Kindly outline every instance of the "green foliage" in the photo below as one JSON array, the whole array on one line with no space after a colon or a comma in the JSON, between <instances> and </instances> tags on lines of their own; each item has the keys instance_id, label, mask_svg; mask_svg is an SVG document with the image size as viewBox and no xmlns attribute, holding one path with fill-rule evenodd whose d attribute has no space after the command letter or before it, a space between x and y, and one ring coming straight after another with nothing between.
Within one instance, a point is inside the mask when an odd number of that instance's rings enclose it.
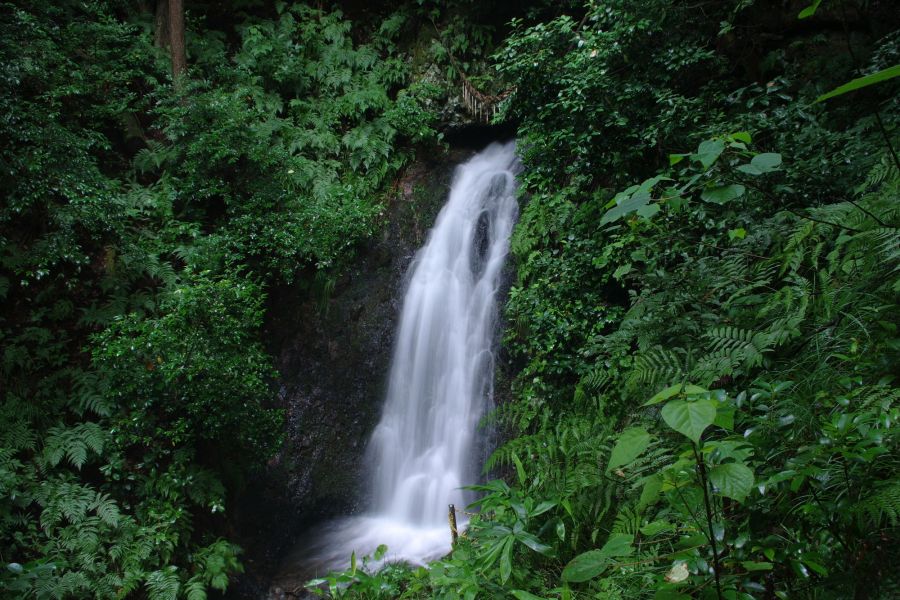
<instances>
[{"instance_id":1,"label":"green foliage","mask_svg":"<svg viewBox=\"0 0 900 600\"><path fill-rule=\"evenodd\" d=\"M177 190L172 208L181 216L214 224L217 228L195 251L197 268L213 268L223 261L227 264L250 264L264 272L289 279L307 262L324 269L346 258L354 245L372 233L382 209L377 192L407 157L393 149L400 134L424 141L433 138L429 113L423 106L428 90L423 87L406 89L394 103L388 93L406 79L406 69L398 56L381 57L374 47L352 43L349 23L338 13L328 14L300 4L284 8L277 20L249 20L240 26L240 43L236 53L208 37L197 40L199 60L209 66L211 78L195 79L176 97L167 98L157 110L158 137L165 141L139 160L142 166L166 165L166 187Z\"/></svg>"},{"instance_id":2,"label":"green foliage","mask_svg":"<svg viewBox=\"0 0 900 600\"><path fill-rule=\"evenodd\" d=\"M268 286L298 279L311 285L317 270L337 269L379 224L386 187L410 154L408 143L433 143L436 90L424 84L408 86L409 72L388 32L359 34L342 15L298 4L274 8L189 5L187 40L189 73L177 90L172 87L166 51L153 45L153 3L115 2L0 3L0 166L0 300L0 423L0 596L48 598L205 598L211 590L224 591L241 568L238 547L221 536L234 530L223 516L227 502L278 447L283 416L275 407L272 361L259 341Z\"/></svg>"},{"instance_id":3,"label":"green foliage","mask_svg":"<svg viewBox=\"0 0 900 600\"><path fill-rule=\"evenodd\" d=\"M797 18L778 4L740 1L697 6L664 0L611 1L578 4L580 9L534 22L519 18L494 61L515 92L504 103L504 115L517 121L526 195L511 247L518 273L507 303L505 344L516 375L512 400L497 409L507 440L486 463L492 474L509 476L481 487L487 500L454 554L433 564L427 586L418 578L406 597L627 598L717 598L894 598L900 583L886 565L897 559L897 357L899 213L895 205L899 186L896 78L858 89L850 103L814 103L824 92L863 73L881 72L896 64L896 16L886 17L881 40L817 27L818 18L847 19L835 6L814 2L804 11L809 29L785 39L782 26ZM516 522L547 551L536 553L513 537ZM856 14L879 20L868 4L852 2ZM511 568L498 560L509 551Z\"/></svg>"},{"instance_id":4,"label":"green foliage","mask_svg":"<svg viewBox=\"0 0 900 600\"><path fill-rule=\"evenodd\" d=\"M511 246L518 272L507 303L505 343L516 374L512 400L497 410L506 438L486 466L511 478L479 486L478 512L452 555L422 570L392 565L372 574L384 552L316 583L322 595L374 598L798 598L893 597L900 585L894 572L900 499L897 481L898 225L896 20L873 3L806 3L801 28L779 3L741 0L699 5L668 0L532 3L513 9L490 3L413 2L374 27L354 27L340 14L296 3L218 12L202 4L189 7L188 77L174 90L165 51L152 44L152 16L133 2L0 3L0 186L5 200L0 207L0 392L0 592L15 597L95 597L204 598L243 570L222 515L229 497L277 447L281 420L269 382L275 374L259 340L266 289L275 283L328 281L381 222L387 187L409 157L409 145L436 142L437 111L446 91L429 78L411 81L425 54L454 79L452 56L476 82L509 91L500 115L517 124L526 199ZM411 50L402 35L428 28ZM496 72L488 73L486 57L493 48Z\"/></svg>"},{"instance_id":5,"label":"green foliage","mask_svg":"<svg viewBox=\"0 0 900 600\"><path fill-rule=\"evenodd\" d=\"M900 65L895 65L886 69L861 77L855 79L817 98L816 102L827 100L844 94L900 76Z\"/></svg>"},{"instance_id":6,"label":"green foliage","mask_svg":"<svg viewBox=\"0 0 900 600\"><path fill-rule=\"evenodd\" d=\"M118 445L151 447L162 440L166 448L211 446L217 459L223 464L266 459L278 436L279 413L264 410L259 401L270 395L266 380L273 375L264 351L255 337L262 320L262 295L258 287L240 280L220 279L214 282L198 279L191 285L176 288L160 302L161 317L155 318L122 317L95 338L94 364L105 384L110 403L127 407L127 416L115 425Z\"/></svg>"}]
</instances>

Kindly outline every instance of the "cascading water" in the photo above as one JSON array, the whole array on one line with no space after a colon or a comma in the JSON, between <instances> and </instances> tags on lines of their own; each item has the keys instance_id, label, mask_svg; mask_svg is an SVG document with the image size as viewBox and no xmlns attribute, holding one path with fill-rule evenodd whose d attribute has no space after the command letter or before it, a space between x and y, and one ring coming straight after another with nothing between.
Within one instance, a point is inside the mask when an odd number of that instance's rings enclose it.
<instances>
[{"instance_id":1,"label":"cascading water","mask_svg":"<svg viewBox=\"0 0 900 600\"><path fill-rule=\"evenodd\" d=\"M411 266L396 339L384 411L367 449L373 472L373 501L368 514L331 523L319 533L319 541L304 548L305 559L320 569L344 566L352 552L369 555L380 543L389 546L385 560L403 560L420 564L445 554L451 548L446 507L451 503L463 508L471 499L461 487L477 481L479 421L491 403L494 360L493 348L498 310L497 297L511 232L517 215L514 174L518 166L514 141L506 144L493 144L456 169L449 197L426 241Z\"/></svg>"},{"instance_id":2,"label":"cascading water","mask_svg":"<svg viewBox=\"0 0 900 600\"><path fill-rule=\"evenodd\" d=\"M516 163L514 144L492 145L458 168L448 201L440 213L426 243L413 264L401 315L383 416L372 437L370 449L375 466L374 512L412 527L446 527L447 503L462 505L466 502L461 486L474 482L473 449L478 424L492 395L493 365L493 342L497 312L496 297L517 209L513 169Z\"/></svg>"}]
</instances>

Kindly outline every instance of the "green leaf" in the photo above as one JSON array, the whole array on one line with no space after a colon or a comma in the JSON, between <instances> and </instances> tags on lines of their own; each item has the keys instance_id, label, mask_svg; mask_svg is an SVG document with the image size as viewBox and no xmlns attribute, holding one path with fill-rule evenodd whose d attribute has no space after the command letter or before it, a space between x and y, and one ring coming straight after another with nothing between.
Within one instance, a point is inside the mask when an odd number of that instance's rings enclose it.
<instances>
[{"instance_id":1,"label":"green leaf","mask_svg":"<svg viewBox=\"0 0 900 600\"><path fill-rule=\"evenodd\" d=\"M707 393L708 390L695 385L689 384L685 385L681 384L675 384L677 385L670 386L660 391L649 400L642 405L647 406L658 404L668 399L682 391L682 387L685 395L694 395Z\"/></svg>"},{"instance_id":2,"label":"green leaf","mask_svg":"<svg viewBox=\"0 0 900 600\"><path fill-rule=\"evenodd\" d=\"M741 564L746 571L763 571L772 570L774 564L769 562L742 561Z\"/></svg>"},{"instance_id":3,"label":"green leaf","mask_svg":"<svg viewBox=\"0 0 900 600\"><path fill-rule=\"evenodd\" d=\"M388 549L388 545L382 544L376 548L373 558L376 561L380 561L385 555Z\"/></svg>"},{"instance_id":4,"label":"green leaf","mask_svg":"<svg viewBox=\"0 0 900 600\"><path fill-rule=\"evenodd\" d=\"M641 207L636 210L636 213L640 216L646 219L649 219L653 216L660 211L660 206L656 203L652 203Z\"/></svg>"},{"instance_id":5,"label":"green leaf","mask_svg":"<svg viewBox=\"0 0 900 600\"><path fill-rule=\"evenodd\" d=\"M632 546L634 539L633 534L627 534L617 533L610 536L600 551L609 557L618 557L631 555L634 550Z\"/></svg>"},{"instance_id":6,"label":"green leaf","mask_svg":"<svg viewBox=\"0 0 900 600\"><path fill-rule=\"evenodd\" d=\"M541 554L547 555L551 553L552 549L550 546L541 543L533 534L523 533L516 538L523 544L532 550Z\"/></svg>"},{"instance_id":7,"label":"green leaf","mask_svg":"<svg viewBox=\"0 0 900 600\"><path fill-rule=\"evenodd\" d=\"M669 163L671 167L680 162L689 155L687 154L669 154Z\"/></svg>"},{"instance_id":8,"label":"green leaf","mask_svg":"<svg viewBox=\"0 0 900 600\"><path fill-rule=\"evenodd\" d=\"M611 453L609 463L607 467L607 472L617 467L629 464L635 460L638 456L646 450L649 445L651 440L651 435L643 428L639 427L635 427L626 430L620 435Z\"/></svg>"},{"instance_id":9,"label":"green leaf","mask_svg":"<svg viewBox=\"0 0 900 600\"><path fill-rule=\"evenodd\" d=\"M674 400L665 405L661 412L664 421L673 429L686 436L694 442L698 443L703 431L714 422L716 415L716 407L713 401L709 399L701 399L691 402L680 400Z\"/></svg>"},{"instance_id":10,"label":"green leaf","mask_svg":"<svg viewBox=\"0 0 900 600\"><path fill-rule=\"evenodd\" d=\"M735 411L734 407L722 408L724 407L719 407L713 424L728 431L734 430L734 419Z\"/></svg>"},{"instance_id":11,"label":"green leaf","mask_svg":"<svg viewBox=\"0 0 900 600\"><path fill-rule=\"evenodd\" d=\"M707 140L700 143L696 154L692 155L692 158L699 161L705 169L711 167L716 161L725 149L725 143L721 140Z\"/></svg>"},{"instance_id":12,"label":"green leaf","mask_svg":"<svg viewBox=\"0 0 900 600\"><path fill-rule=\"evenodd\" d=\"M763 174L763 173L760 169L749 163L737 166L736 169L741 172L755 176Z\"/></svg>"},{"instance_id":13,"label":"green leaf","mask_svg":"<svg viewBox=\"0 0 900 600\"><path fill-rule=\"evenodd\" d=\"M581 554L568 563L562 574L563 581L576 583L587 581L597 576L603 572L608 565L611 555L604 550L606 546L602 549L589 551Z\"/></svg>"},{"instance_id":14,"label":"green leaf","mask_svg":"<svg viewBox=\"0 0 900 600\"><path fill-rule=\"evenodd\" d=\"M659 206L654 207L648 206L650 202L652 189L662 181L671 181L673 179L660 175L644 180L640 185L634 185L616 195L614 199L605 205L610 208L601 219L600 226L613 222L626 215L636 211L645 218L649 218L659 211Z\"/></svg>"},{"instance_id":15,"label":"green leaf","mask_svg":"<svg viewBox=\"0 0 900 600\"><path fill-rule=\"evenodd\" d=\"M511 457L516 469L517 476L520 486L524 487L527 480L527 477L525 472L524 467L521 461L514 452Z\"/></svg>"},{"instance_id":16,"label":"green leaf","mask_svg":"<svg viewBox=\"0 0 900 600\"><path fill-rule=\"evenodd\" d=\"M634 536L630 534L613 534L602 548L598 550L592 550L581 554L568 563L562 574L562 579L567 582L582 582L587 581L601 574L608 566L610 558L630 555L633 551L633 542Z\"/></svg>"},{"instance_id":17,"label":"green leaf","mask_svg":"<svg viewBox=\"0 0 900 600\"><path fill-rule=\"evenodd\" d=\"M682 593L675 589L667 588L656 590L652 600L692 600L691 596Z\"/></svg>"},{"instance_id":18,"label":"green leaf","mask_svg":"<svg viewBox=\"0 0 900 600\"><path fill-rule=\"evenodd\" d=\"M807 557L803 557L805 558L801 558L801 562L805 565L814 570L818 574L823 576L827 576L828 572L827 568L822 565L811 560Z\"/></svg>"},{"instance_id":19,"label":"green leaf","mask_svg":"<svg viewBox=\"0 0 900 600\"><path fill-rule=\"evenodd\" d=\"M816 12L822 1L823 0L813 0L812 4L801 11L798 15L798 19L805 19L813 16Z\"/></svg>"},{"instance_id":20,"label":"green leaf","mask_svg":"<svg viewBox=\"0 0 900 600\"><path fill-rule=\"evenodd\" d=\"M745 239L747 231L743 228L735 228L737 229L732 229L727 232L730 240L741 239Z\"/></svg>"},{"instance_id":21,"label":"green leaf","mask_svg":"<svg viewBox=\"0 0 900 600\"><path fill-rule=\"evenodd\" d=\"M528 512L528 517L533 518L542 514L550 510L555 507L558 503L551 501L542 501L538 506Z\"/></svg>"},{"instance_id":22,"label":"green leaf","mask_svg":"<svg viewBox=\"0 0 900 600\"><path fill-rule=\"evenodd\" d=\"M653 475L645 480L637 506L639 510L641 510L654 504L659 498L663 483L662 478L658 475Z\"/></svg>"},{"instance_id":23,"label":"green leaf","mask_svg":"<svg viewBox=\"0 0 900 600\"><path fill-rule=\"evenodd\" d=\"M900 64L898 64L875 73L863 77L857 78L817 98L815 103L821 102L847 93L853 91L900 76Z\"/></svg>"},{"instance_id":24,"label":"green leaf","mask_svg":"<svg viewBox=\"0 0 900 600\"><path fill-rule=\"evenodd\" d=\"M739 184L724 185L709 187L705 188L701 193L701 199L707 202L711 202L717 204L724 204L742 196L746 191L744 186Z\"/></svg>"},{"instance_id":25,"label":"green leaf","mask_svg":"<svg viewBox=\"0 0 900 600\"><path fill-rule=\"evenodd\" d=\"M651 198L649 192L638 191L632 195L623 199L615 206L605 213L600 222L600 226L616 221L622 217L648 204Z\"/></svg>"},{"instance_id":26,"label":"green leaf","mask_svg":"<svg viewBox=\"0 0 900 600\"><path fill-rule=\"evenodd\" d=\"M778 153L760 153L753 157L750 164L759 170L763 173L775 171L779 168L782 163L782 156Z\"/></svg>"},{"instance_id":27,"label":"green leaf","mask_svg":"<svg viewBox=\"0 0 900 600\"><path fill-rule=\"evenodd\" d=\"M631 272L633 267L632 263L628 263L619 266L612 275L614 279L619 280L630 272Z\"/></svg>"},{"instance_id":28,"label":"green leaf","mask_svg":"<svg viewBox=\"0 0 900 600\"><path fill-rule=\"evenodd\" d=\"M640 530L641 534L647 536L651 536L674 529L674 526L669 522L662 520L657 520L641 527Z\"/></svg>"},{"instance_id":29,"label":"green leaf","mask_svg":"<svg viewBox=\"0 0 900 600\"><path fill-rule=\"evenodd\" d=\"M561 518L557 523L555 529L557 535L560 540L564 541L566 534L566 529L564 521Z\"/></svg>"},{"instance_id":30,"label":"green leaf","mask_svg":"<svg viewBox=\"0 0 900 600\"><path fill-rule=\"evenodd\" d=\"M514 539L513 537L509 537L506 541L500 558L500 568L501 582L505 584L511 575L512 567L512 554Z\"/></svg>"},{"instance_id":31,"label":"green leaf","mask_svg":"<svg viewBox=\"0 0 900 600\"><path fill-rule=\"evenodd\" d=\"M692 384L686 384L683 391L684 395L689 396L693 396L698 395L705 394L709 393L709 390Z\"/></svg>"},{"instance_id":32,"label":"green leaf","mask_svg":"<svg viewBox=\"0 0 900 600\"><path fill-rule=\"evenodd\" d=\"M752 470L744 464L740 463L727 463L710 468L709 479L718 490L719 494L736 500L742 502L750 492L754 483L754 474Z\"/></svg>"},{"instance_id":33,"label":"green leaf","mask_svg":"<svg viewBox=\"0 0 900 600\"><path fill-rule=\"evenodd\" d=\"M670 386L662 390L656 394L649 400L642 405L644 406L648 406L657 404L667 400L681 391L682 384L675 384L677 385Z\"/></svg>"},{"instance_id":34,"label":"green leaf","mask_svg":"<svg viewBox=\"0 0 900 600\"><path fill-rule=\"evenodd\" d=\"M514 590L510 592L517 600L547 600L546 598L540 597L523 590Z\"/></svg>"}]
</instances>

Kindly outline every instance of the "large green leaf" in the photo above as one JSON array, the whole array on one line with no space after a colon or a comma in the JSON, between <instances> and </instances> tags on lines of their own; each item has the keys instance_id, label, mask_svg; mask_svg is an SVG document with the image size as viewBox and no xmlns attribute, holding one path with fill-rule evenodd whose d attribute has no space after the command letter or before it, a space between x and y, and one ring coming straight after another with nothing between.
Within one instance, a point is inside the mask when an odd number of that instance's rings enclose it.
<instances>
[{"instance_id":1,"label":"large green leaf","mask_svg":"<svg viewBox=\"0 0 900 600\"><path fill-rule=\"evenodd\" d=\"M718 204L724 204L742 196L745 192L745 186L738 184L728 184L709 187L702 190L701 195L701 199L707 202Z\"/></svg>"},{"instance_id":2,"label":"large green leaf","mask_svg":"<svg viewBox=\"0 0 900 600\"><path fill-rule=\"evenodd\" d=\"M663 483L662 478L658 475L653 475L645 480L638 503L638 509L640 510L654 504L659 498Z\"/></svg>"},{"instance_id":3,"label":"large green leaf","mask_svg":"<svg viewBox=\"0 0 900 600\"><path fill-rule=\"evenodd\" d=\"M700 143L697 152L692 158L699 161L705 169L711 167L716 161L725 149L725 143L721 140L707 140Z\"/></svg>"},{"instance_id":4,"label":"large green leaf","mask_svg":"<svg viewBox=\"0 0 900 600\"><path fill-rule=\"evenodd\" d=\"M650 192L639 190L631 196L621 199L620 203L615 206L606 212L601 219L600 226L617 220L624 216L645 206L650 202L651 197Z\"/></svg>"},{"instance_id":5,"label":"large green leaf","mask_svg":"<svg viewBox=\"0 0 900 600\"><path fill-rule=\"evenodd\" d=\"M750 163L738 166L736 170L752 175L760 175L779 170L782 162L782 158L781 154L775 153L763 153L755 155L752 159Z\"/></svg>"},{"instance_id":6,"label":"large green leaf","mask_svg":"<svg viewBox=\"0 0 900 600\"><path fill-rule=\"evenodd\" d=\"M742 502L750 492L754 483L754 473L749 467L742 463L728 463L715 466L710 471L709 476L710 480L717 489L719 494L736 500Z\"/></svg>"},{"instance_id":7,"label":"large green leaf","mask_svg":"<svg viewBox=\"0 0 900 600\"><path fill-rule=\"evenodd\" d=\"M607 566L608 558L599 550L591 550L577 556L569 562L563 571L562 578L564 581L577 583L590 580L603 572Z\"/></svg>"},{"instance_id":8,"label":"large green leaf","mask_svg":"<svg viewBox=\"0 0 900 600\"><path fill-rule=\"evenodd\" d=\"M619 437L611 453L609 463L607 467L607 472L617 467L629 464L635 460L638 456L646 450L650 443L651 436L644 428L638 427L625 430Z\"/></svg>"},{"instance_id":9,"label":"large green leaf","mask_svg":"<svg viewBox=\"0 0 900 600\"><path fill-rule=\"evenodd\" d=\"M818 97L815 102L818 103L843 94L894 78L900 75L900 64L893 66L869 75L855 79L825 94Z\"/></svg>"},{"instance_id":10,"label":"large green leaf","mask_svg":"<svg viewBox=\"0 0 900 600\"><path fill-rule=\"evenodd\" d=\"M782 163L782 158L781 154L768 152L755 155L751 160L751 164L762 172L764 173L774 171L778 169Z\"/></svg>"},{"instance_id":11,"label":"large green leaf","mask_svg":"<svg viewBox=\"0 0 900 600\"><path fill-rule=\"evenodd\" d=\"M672 181L667 177L659 175L643 181L640 185L632 186L617 195L614 199L616 204L605 213L601 219L600 226L615 221L628 214L635 212L645 218L650 218L660 210L657 204L649 205L652 198L651 191L660 181Z\"/></svg>"},{"instance_id":12,"label":"large green leaf","mask_svg":"<svg viewBox=\"0 0 900 600\"><path fill-rule=\"evenodd\" d=\"M649 400L642 405L647 406L658 404L681 392L688 396L707 393L709 391L693 384L675 384L677 385L670 386L660 391Z\"/></svg>"},{"instance_id":13,"label":"large green leaf","mask_svg":"<svg viewBox=\"0 0 900 600\"><path fill-rule=\"evenodd\" d=\"M703 431L714 422L717 410L713 400L704 398L689 402L682 400L672 400L664 406L661 412L664 421L673 429L686 436L694 442L698 443Z\"/></svg>"},{"instance_id":14,"label":"large green leaf","mask_svg":"<svg viewBox=\"0 0 900 600\"><path fill-rule=\"evenodd\" d=\"M622 534L620 533L611 535L600 551L609 557L614 557L627 556L633 553L633 549L632 544L634 540L634 536L630 534Z\"/></svg>"},{"instance_id":15,"label":"large green leaf","mask_svg":"<svg viewBox=\"0 0 900 600\"><path fill-rule=\"evenodd\" d=\"M587 581L601 574L608 566L611 558L630 555L634 550L632 544L635 536L628 534L613 534L601 549L588 551L574 558L565 568L562 574L562 580L569 582L582 582Z\"/></svg>"}]
</instances>

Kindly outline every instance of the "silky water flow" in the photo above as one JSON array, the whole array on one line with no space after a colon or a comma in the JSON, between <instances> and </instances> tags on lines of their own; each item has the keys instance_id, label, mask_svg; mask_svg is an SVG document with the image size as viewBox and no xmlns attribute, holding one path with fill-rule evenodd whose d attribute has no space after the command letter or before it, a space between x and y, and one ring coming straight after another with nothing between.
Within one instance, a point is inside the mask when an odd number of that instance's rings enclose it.
<instances>
[{"instance_id":1,"label":"silky water flow","mask_svg":"<svg viewBox=\"0 0 900 600\"><path fill-rule=\"evenodd\" d=\"M333 521L319 529L312 544L305 544L303 561L320 573L347 565L352 551L359 557L371 554L383 543L388 549L383 560L422 564L448 553L451 543L448 521L448 504L463 508L473 499L463 487L477 481L483 435L478 424L491 405L498 303L502 269L508 252L509 239L517 214L515 173L518 167L514 143L492 144L456 169L448 200L409 270L382 416L369 442L367 456L373 476L371 506L365 514Z\"/></svg>"}]
</instances>

